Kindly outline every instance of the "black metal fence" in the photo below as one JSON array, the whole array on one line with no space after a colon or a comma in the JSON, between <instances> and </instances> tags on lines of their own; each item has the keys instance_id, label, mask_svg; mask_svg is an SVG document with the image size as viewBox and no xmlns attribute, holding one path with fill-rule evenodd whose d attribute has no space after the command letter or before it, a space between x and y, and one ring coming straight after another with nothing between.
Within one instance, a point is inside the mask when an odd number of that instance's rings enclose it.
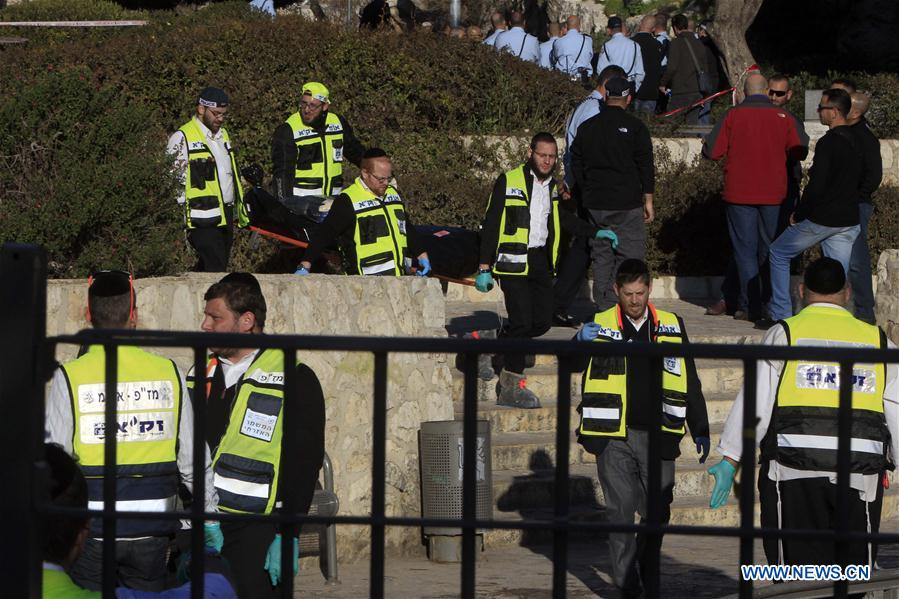
<instances>
[{"instance_id":1,"label":"black metal fence","mask_svg":"<svg viewBox=\"0 0 899 599\"><path fill-rule=\"evenodd\" d=\"M565 598L569 533L573 530L603 532L641 532L649 537L674 534L740 538L740 564L755 564L754 538L808 538L836 544L838 564L847 566L850 541L899 542L899 534L871 533L850 530L848 503L852 377L840 377L837 522L834 530L782 530L754 527L756 452L755 426L743 426L743 483L739 489L740 523L738 527L669 525L661 523L661 410L650 415L648 514L645 524L571 523L568 492L572 363L587 356L626 356L630 360L645 360L660 374L664 357L687 357L742 361L744 374L744 423L756 423L756 361L800 359L838 363L842 372L851 372L853 363L899 362L899 350L685 344L603 344L562 341L533 341L261 335L253 338L254 347L284 350L286 394L295 397L298 391L293 366L297 351L353 351L374 353L372 435L372 500L370 516L306 516L297 514L289 499L280 513L268 515L206 514L202 501L194 501L190 511L166 513L115 512L115 436L105 436L104 510L100 511L56 509L47 502L46 474L42 460L44 417L44 382L50 377L55 344L99 344L106 349L106 396L115 398L118 345L193 348L196 373L205 372L206 347L246 347L247 336L197 333L87 330L77 334L46 339L46 267L40 248L7 245L0 254L0 309L5 340L0 353L0 420L5 430L0 439L0 454L6 457L6 492L2 494L5 529L0 538L0 566L5 597L39 597L41 565L39 527L41 514L56 513L103 518L103 563L112 565L117 518L188 519L192 522L192 598L203 598L204 544L202 525L207 516L222 520L276 520L286 537L293 535L304 522L366 525L371 529L370 598L385 597L385 526L456 527L463 530L460 597L473 599L476 589L476 530L485 529L551 530L553 535L553 597ZM512 522L476 519L476 479L477 354L515 352L558 356L556 456L553 519ZM393 352L462 354L464 369L463 507L461 520L385 516L385 477L388 355ZM205 385L195 385L194 473L204 472ZM660 556L656 552L646 566L645 590L648 597L665 596L660 587ZM284 401L282 452L295 453L293 401ZM104 568L103 596L114 597L114 568ZM115 402L106 402L105 430L116 430ZM193 497L204 497L204 477L195 475ZM283 597L293 597L293 578L287 575L282 582ZM751 597L752 581L739 579L740 597ZM847 596L847 581L834 582L834 596ZM287 551L282 552L282 572L292 572ZM284 482L290 489L295 475L287 465ZM653 381L654 392L661 395L661 375Z\"/></svg>"}]
</instances>

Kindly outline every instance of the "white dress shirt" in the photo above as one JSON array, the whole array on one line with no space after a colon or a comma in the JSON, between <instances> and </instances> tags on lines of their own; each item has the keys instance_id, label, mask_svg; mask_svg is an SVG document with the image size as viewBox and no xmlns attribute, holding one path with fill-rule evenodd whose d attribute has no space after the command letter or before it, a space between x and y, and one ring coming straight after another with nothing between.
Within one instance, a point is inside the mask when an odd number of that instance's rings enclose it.
<instances>
[{"instance_id":1,"label":"white dress shirt","mask_svg":"<svg viewBox=\"0 0 899 599\"><path fill-rule=\"evenodd\" d=\"M539 40L534 36L526 33L524 29L516 26L498 35L495 40L495 46L500 52L504 50L523 60L539 64L540 58Z\"/></svg>"},{"instance_id":2,"label":"white dress shirt","mask_svg":"<svg viewBox=\"0 0 899 599\"><path fill-rule=\"evenodd\" d=\"M592 75L593 39L573 28L568 30L566 34L553 43L551 61L554 68L572 76L576 75L580 69L585 69L588 75Z\"/></svg>"},{"instance_id":3,"label":"white dress shirt","mask_svg":"<svg viewBox=\"0 0 899 599\"><path fill-rule=\"evenodd\" d=\"M215 160L219 183L225 205L231 205L234 201L234 180L229 153L225 145L223 133L226 129L222 128L214 134L194 115L193 120L205 136L207 144ZM185 192L184 185L186 177L188 162L188 155L185 135L179 130L170 136L167 146L167 152L174 160L173 169L181 184L179 195L176 199L179 204L185 204Z\"/></svg>"},{"instance_id":4,"label":"white dress shirt","mask_svg":"<svg viewBox=\"0 0 899 599\"><path fill-rule=\"evenodd\" d=\"M530 223L528 241L528 248L544 247L548 237L548 221L551 203L550 196L550 187L551 177L547 177L544 181L540 181L532 170L533 181L530 198Z\"/></svg>"},{"instance_id":5,"label":"white dress shirt","mask_svg":"<svg viewBox=\"0 0 899 599\"><path fill-rule=\"evenodd\" d=\"M639 44L627 37L623 33L617 32L604 45L600 51L597 66L597 70L601 73L604 68L610 65L616 65L620 67L626 72L628 80L633 81L635 86L635 91L639 89L645 77L642 54Z\"/></svg>"},{"instance_id":6,"label":"white dress shirt","mask_svg":"<svg viewBox=\"0 0 899 599\"><path fill-rule=\"evenodd\" d=\"M757 365L756 444L760 443L767 432L775 405L780 376L784 366L784 361L762 360ZM899 364L887 364L884 397L885 420L891 435L891 448L894 456L899 456ZM723 455L737 461L742 457L742 438L743 390L738 394L729 414L717 450ZM771 480L780 481L808 478L828 477L831 483L836 484L836 473L830 472L799 470L785 466L772 459L768 476ZM876 474L867 475L850 474L850 486L858 490L862 500L867 502L874 501L880 476ZM777 324L768 330L762 340L762 345L779 346L789 345L783 325ZM818 303L814 306L845 310L839 306L827 303ZM896 347L893 343L888 342L890 348Z\"/></svg>"}]
</instances>

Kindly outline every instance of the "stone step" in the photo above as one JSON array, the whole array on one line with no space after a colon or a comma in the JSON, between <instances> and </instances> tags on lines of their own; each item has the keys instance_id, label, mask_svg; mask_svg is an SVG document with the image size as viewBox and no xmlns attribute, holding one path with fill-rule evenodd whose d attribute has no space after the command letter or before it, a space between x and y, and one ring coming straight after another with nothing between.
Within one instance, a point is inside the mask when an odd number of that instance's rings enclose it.
<instances>
[{"instance_id":1,"label":"stone step","mask_svg":"<svg viewBox=\"0 0 899 599\"><path fill-rule=\"evenodd\" d=\"M555 431L491 433L491 455L493 472L508 470L525 472L553 468L556 462ZM591 464L595 462L594 457L583 449L572 432L569 445L569 464ZM688 433L681 442L681 456L677 459L677 464L695 462L695 447ZM721 425L714 425L711 429L711 441L713 450L720 438Z\"/></svg>"},{"instance_id":2,"label":"stone step","mask_svg":"<svg viewBox=\"0 0 899 599\"><path fill-rule=\"evenodd\" d=\"M708 496L698 497L676 498L671 507L671 524L694 526L711 526L732 527L739 526L740 514L736 498L731 496L726 504L720 508L713 510L708 507ZM485 533L485 545L487 549L507 545L530 545L545 544L552 541L552 532L548 530L532 530L526 531L507 529L493 529ZM501 522L515 522L525 518L550 521L554 518L552 508L541 508L510 512L494 511L494 520ZM602 522L605 517L605 509L601 506L582 505L571 507L569 519L573 522ZM899 491L894 487L884 494L882 517L883 521L895 516L899 510ZM574 529L569 534L569 539L604 539L607 535L603 533ZM759 507L758 502L755 507L755 525L759 526Z\"/></svg>"},{"instance_id":3,"label":"stone step","mask_svg":"<svg viewBox=\"0 0 899 599\"><path fill-rule=\"evenodd\" d=\"M554 432L557 424L557 404L555 400L544 395L541 399L541 408L522 409L496 405L495 400L478 402L478 419L490 421L493 434L519 432ZM706 393L705 398L709 421L711 425L723 423L729 414L736 393L724 393L710 394ZM576 408L579 402L579 395L572 394L571 426L572 430L578 426L579 418ZM464 406L461 400L453 403L455 420L462 420Z\"/></svg>"}]
</instances>

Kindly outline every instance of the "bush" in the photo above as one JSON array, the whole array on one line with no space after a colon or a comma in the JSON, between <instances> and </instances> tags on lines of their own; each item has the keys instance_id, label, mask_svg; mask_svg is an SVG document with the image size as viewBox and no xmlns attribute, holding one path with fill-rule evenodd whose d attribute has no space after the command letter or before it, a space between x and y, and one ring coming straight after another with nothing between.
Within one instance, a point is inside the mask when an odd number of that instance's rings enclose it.
<instances>
[{"instance_id":1,"label":"bush","mask_svg":"<svg viewBox=\"0 0 899 599\"><path fill-rule=\"evenodd\" d=\"M108 0L26 0L18 4L4 8L0 13L0 21L48 21L71 20L110 20L143 19L147 18L147 13L142 11L128 11L115 2Z\"/></svg>"}]
</instances>

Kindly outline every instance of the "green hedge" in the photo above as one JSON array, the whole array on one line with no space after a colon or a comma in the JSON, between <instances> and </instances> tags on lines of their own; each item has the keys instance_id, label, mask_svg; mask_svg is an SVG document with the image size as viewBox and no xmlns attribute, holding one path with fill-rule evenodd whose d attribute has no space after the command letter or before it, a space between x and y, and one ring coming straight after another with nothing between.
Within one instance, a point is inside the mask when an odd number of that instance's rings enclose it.
<instances>
[{"instance_id":1,"label":"green hedge","mask_svg":"<svg viewBox=\"0 0 899 599\"><path fill-rule=\"evenodd\" d=\"M18 92L5 96L0 111L0 240L39 243L48 248L53 276L80 276L96 266L132 266L140 276L171 274L187 268L194 258L185 244L164 149L167 136L192 115L198 91L206 85L222 85L233 98L228 126L242 163L259 162L270 170L270 134L296 107L299 88L305 80L321 80L330 87L334 111L347 117L365 144L382 146L393 155L398 178L417 222L475 227L482 215L493 177L504 167L499 153L489 147L481 135L527 135L540 129L560 133L567 114L585 92L562 77L479 45L435 35L360 34L290 16L273 19L249 11L245 2L231 2L185 13L149 12L150 25L142 28L28 32L29 45L4 50L0 62L0 80ZM659 156L657 220L650 229L649 259L655 271L684 274L719 274L729 251L718 194L721 173L715 164L681 165ZM24 5L0 10L0 18L134 18L111 3L88 0L32 0ZM232 267L264 271L280 268L272 245L250 246L250 235L238 235ZM889 189L878 200L893 223L878 216L872 236L874 247L896 246L899 194ZM878 126L897 128L898 112L879 108ZM879 89L886 89L891 77L883 74Z\"/></svg>"}]
</instances>

